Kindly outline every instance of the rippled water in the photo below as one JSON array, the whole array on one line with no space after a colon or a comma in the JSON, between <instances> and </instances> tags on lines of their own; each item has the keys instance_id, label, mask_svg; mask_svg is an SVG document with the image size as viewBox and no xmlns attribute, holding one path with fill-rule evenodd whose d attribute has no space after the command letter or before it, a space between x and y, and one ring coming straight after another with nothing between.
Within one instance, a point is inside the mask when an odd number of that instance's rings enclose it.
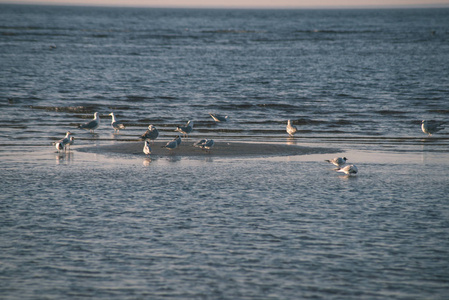
<instances>
[{"instance_id":1,"label":"rippled water","mask_svg":"<svg viewBox=\"0 0 449 300\"><path fill-rule=\"evenodd\" d=\"M420 119L447 120L448 110L449 10L256 11L248 10L170 10L49 7L2 5L0 11L0 178L0 298L7 299L63 298L150 299L289 299L308 298L331 299L445 299L449 291L448 129L429 138L420 131ZM218 140L266 142L337 149L341 153L298 156L221 158L213 155L191 158L174 155L147 160L144 156L81 152L78 148L135 140L152 123L160 129L162 140L173 137L173 129L191 119L196 123L191 139L208 136ZM340 176L323 160L343 154L360 168L356 177ZM69 130L75 133L76 143L70 152L57 154L52 144ZM103 122L94 135L75 128L90 119L95 111L99 111ZM107 115L112 111L128 127L114 136ZM215 125L207 113L212 112L230 115L228 123ZM287 138L285 127L288 118L300 129L294 139Z\"/></svg>"}]
</instances>

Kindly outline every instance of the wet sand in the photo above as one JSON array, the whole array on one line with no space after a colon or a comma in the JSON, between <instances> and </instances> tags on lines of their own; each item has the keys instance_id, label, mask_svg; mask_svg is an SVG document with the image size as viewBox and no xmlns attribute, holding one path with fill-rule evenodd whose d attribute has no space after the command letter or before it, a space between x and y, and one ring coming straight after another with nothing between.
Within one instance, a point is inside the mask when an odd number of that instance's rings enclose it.
<instances>
[{"instance_id":1,"label":"wet sand","mask_svg":"<svg viewBox=\"0 0 449 300\"><path fill-rule=\"evenodd\" d=\"M166 141L157 141L151 145L152 152L150 156L155 157L173 156L174 155L185 157L216 156L214 157L255 157L278 156L287 156L313 154L336 153L341 150L335 149L316 147L310 147L294 145L267 143L237 142L223 141L215 141L215 145L210 151L201 149L193 146L194 141L183 141L178 148L171 150L164 148ZM110 145L102 145L77 148L78 151L95 153L116 154L145 155L142 150L145 142L121 142Z\"/></svg>"}]
</instances>

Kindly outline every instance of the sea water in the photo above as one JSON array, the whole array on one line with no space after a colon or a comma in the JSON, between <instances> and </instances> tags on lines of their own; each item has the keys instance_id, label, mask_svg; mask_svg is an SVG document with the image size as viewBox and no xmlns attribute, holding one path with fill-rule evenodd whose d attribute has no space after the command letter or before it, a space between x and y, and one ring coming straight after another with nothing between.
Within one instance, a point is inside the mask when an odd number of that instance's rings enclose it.
<instances>
[{"instance_id":1,"label":"sea water","mask_svg":"<svg viewBox=\"0 0 449 300\"><path fill-rule=\"evenodd\" d=\"M364 299L445 299L449 291L449 214L448 129L429 137L420 131L421 119L448 120L449 9L371 10L191 10L97 8L2 5L0 11L0 126L0 295L2 299L143 299ZM191 158L169 155L148 160L143 154L91 153L77 149L136 140L151 123L160 129L160 140L173 138L175 127L193 119L196 125L189 142L206 136L217 140L279 143L328 148L333 153L301 156L217 157L212 154ZM325 160L338 155L345 156L360 169L356 176L339 175ZM70 130L77 137L71 151L58 154L52 144ZM98 110L102 124L93 134L76 128L91 119ZM128 127L115 135L109 124L111 111ZM288 118L299 128L294 138L288 138L285 128ZM208 113L229 115L228 123L215 124Z\"/></svg>"}]
</instances>

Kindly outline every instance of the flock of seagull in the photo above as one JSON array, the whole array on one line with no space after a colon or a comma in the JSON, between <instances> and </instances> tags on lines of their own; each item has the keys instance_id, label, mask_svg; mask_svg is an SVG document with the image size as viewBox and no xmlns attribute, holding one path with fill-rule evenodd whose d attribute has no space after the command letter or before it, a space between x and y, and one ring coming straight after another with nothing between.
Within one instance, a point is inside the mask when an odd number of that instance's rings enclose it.
<instances>
[{"instance_id":1,"label":"flock of seagull","mask_svg":"<svg viewBox=\"0 0 449 300\"><path fill-rule=\"evenodd\" d=\"M146 131L139 138L144 141L143 153L149 156L152 151L150 146L150 142L154 142L159 136L159 132L155 126L151 124ZM337 166L336 171L351 175L358 173L358 169L354 164L346 165L347 157L337 157L326 161ZM422 131L430 136L435 133L443 129L444 122L431 121L427 120L423 120L421 126ZM67 149L73 144L75 139L70 131L68 131L65 137L54 144L58 152ZM100 123L100 120L98 112L94 112L94 119L84 124L79 125L78 128L88 130L93 133L95 129L97 129ZM194 121L190 120L183 126L178 126L174 131L181 133L186 139L193 130ZM213 139L202 139L192 145L207 150L211 150L215 143ZM121 129L125 129L125 125L117 120L113 112L109 114L112 117L111 126L117 134ZM181 135L179 135L162 147L171 150L176 148L181 144L182 140ZM286 131L292 138L297 131L297 128L292 124L291 119L287 121ZM210 113L210 115L215 122L226 122L229 116L222 116Z\"/></svg>"}]
</instances>

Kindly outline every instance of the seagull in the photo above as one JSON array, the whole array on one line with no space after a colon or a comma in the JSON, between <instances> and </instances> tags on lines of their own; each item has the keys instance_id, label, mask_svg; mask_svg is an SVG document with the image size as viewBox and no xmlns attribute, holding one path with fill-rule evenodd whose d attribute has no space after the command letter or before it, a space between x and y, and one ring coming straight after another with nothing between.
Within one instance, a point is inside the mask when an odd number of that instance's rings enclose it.
<instances>
[{"instance_id":1,"label":"seagull","mask_svg":"<svg viewBox=\"0 0 449 300\"><path fill-rule=\"evenodd\" d=\"M210 150L214 145L214 140L212 139L206 139L205 143L199 147L203 148L201 149L205 149Z\"/></svg>"},{"instance_id":2,"label":"seagull","mask_svg":"<svg viewBox=\"0 0 449 300\"><path fill-rule=\"evenodd\" d=\"M338 168L337 171L337 172L341 172L347 174L347 175L356 174L358 173L358 168L354 165L348 165L342 168Z\"/></svg>"},{"instance_id":3,"label":"seagull","mask_svg":"<svg viewBox=\"0 0 449 300\"><path fill-rule=\"evenodd\" d=\"M206 143L207 139L202 139L193 144L194 147L200 147Z\"/></svg>"},{"instance_id":4,"label":"seagull","mask_svg":"<svg viewBox=\"0 0 449 300\"><path fill-rule=\"evenodd\" d=\"M178 147L178 145L177 138L173 139L172 141L170 141L164 146L162 147L170 150L172 150Z\"/></svg>"},{"instance_id":5,"label":"seagull","mask_svg":"<svg viewBox=\"0 0 449 300\"><path fill-rule=\"evenodd\" d=\"M70 139L68 143L67 144L70 150L70 146L74 144L75 137L71 136L70 135Z\"/></svg>"},{"instance_id":6,"label":"seagull","mask_svg":"<svg viewBox=\"0 0 449 300\"><path fill-rule=\"evenodd\" d=\"M149 143L149 141L145 140L143 149L143 153L149 156L151 153L151 149Z\"/></svg>"},{"instance_id":7,"label":"seagull","mask_svg":"<svg viewBox=\"0 0 449 300\"><path fill-rule=\"evenodd\" d=\"M186 124L185 126L178 126L175 131L177 131L181 133L186 137L188 137L188 133L189 135L193 130L193 121L191 121L189 120Z\"/></svg>"},{"instance_id":8,"label":"seagull","mask_svg":"<svg viewBox=\"0 0 449 300\"><path fill-rule=\"evenodd\" d=\"M176 140L177 144L178 147L180 145L182 141L181 136L176 137L174 140Z\"/></svg>"},{"instance_id":9,"label":"seagull","mask_svg":"<svg viewBox=\"0 0 449 300\"><path fill-rule=\"evenodd\" d=\"M65 137L54 144L58 152L62 150L64 150L65 146L71 142L71 139L73 139L73 137L71 137L71 132L69 131L67 131ZM72 143L73 145L73 142Z\"/></svg>"},{"instance_id":10,"label":"seagull","mask_svg":"<svg viewBox=\"0 0 449 300\"><path fill-rule=\"evenodd\" d=\"M117 121L113 112L112 112L108 115L112 116L112 120L111 125L115 132L117 132L121 129L125 129L125 128L124 124L120 123Z\"/></svg>"},{"instance_id":11,"label":"seagull","mask_svg":"<svg viewBox=\"0 0 449 300\"><path fill-rule=\"evenodd\" d=\"M98 113L99 112L95 112L94 115L94 119L84 124L78 126L79 128L89 130L92 132L99 126L100 120Z\"/></svg>"},{"instance_id":12,"label":"seagull","mask_svg":"<svg viewBox=\"0 0 449 300\"><path fill-rule=\"evenodd\" d=\"M422 123L421 127L422 131L430 136L434 133L435 133L443 129L444 129L443 124L446 124L443 122L431 121L423 120Z\"/></svg>"},{"instance_id":13,"label":"seagull","mask_svg":"<svg viewBox=\"0 0 449 300\"><path fill-rule=\"evenodd\" d=\"M335 158L334 158L330 160L325 160L326 162L331 163L340 168L342 166L346 163L347 159L346 157L337 157Z\"/></svg>"},{"instance_id":14,"label":"seagull","mask_svg":"<svg viewBox=\"0 0 449 300\"><path fill-rule=\"evenodd\" d=\"M144 140L146 139L150 139L148 140L154 141L159 135L159 133L157 129L153 125L149 125L148 128L148 129L145 133L140 136L140 139Z\"/></svg>"},{"instance_id":15,"label":"seagull","mask_svg":"<svg viewBox=\"0 0 449 300\"><path fill-rule=\"evenodd\" d=\"M215 114L210 113L210 115L214 120L216 122L227 122L227 120L228 116L226 115L227 116L222 116Z\"/></svg>"},{"instance_id":16,"label":"seagull","mask_svg":"<svg viewBox=\"0 0 449 300\"><path fill-rule=\"evenodd\" d=\"M294 137L292 136L297 132L297 128L295 126L291 125L291 120L288 120L288 124L287 125L286 130L290 137Z\"/></svg>"}]
</instances>

